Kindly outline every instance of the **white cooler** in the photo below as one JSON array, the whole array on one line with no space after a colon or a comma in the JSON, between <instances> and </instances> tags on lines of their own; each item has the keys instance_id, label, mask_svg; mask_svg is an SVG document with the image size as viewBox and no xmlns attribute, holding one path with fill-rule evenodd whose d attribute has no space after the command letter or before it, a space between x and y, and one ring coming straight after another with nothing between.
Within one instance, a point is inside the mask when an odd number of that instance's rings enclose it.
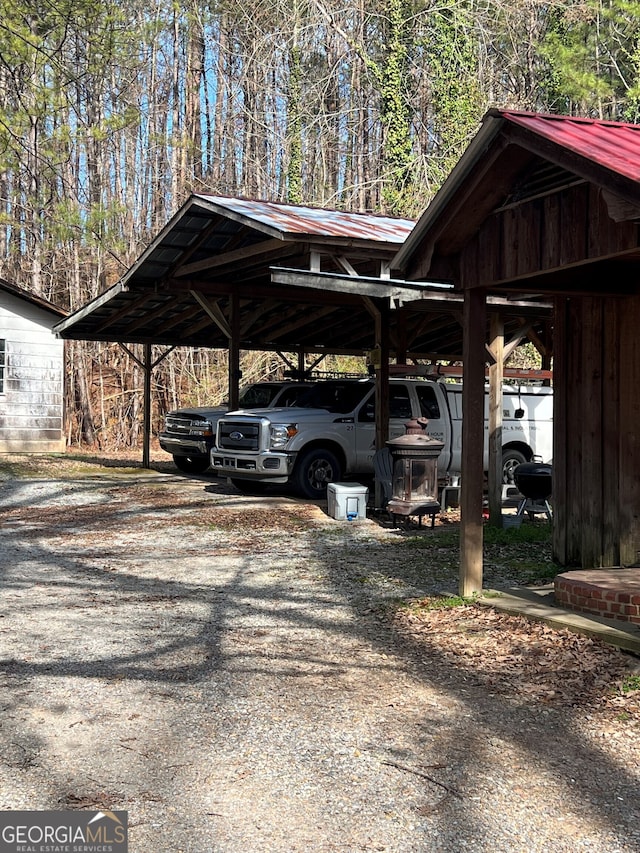
<instances>
[{"instance_id":1,"label":"white cooler","mask_svg":"<svg viewBox=\"0 0 640 853\"><path fill-rule=\"evenodd\" d=\"M343 520L359 520L366 519L366 510L368 495L368 488L358 483L329 483L327 487L328 515L334 519Z\"/></svg>"}]
</instances>

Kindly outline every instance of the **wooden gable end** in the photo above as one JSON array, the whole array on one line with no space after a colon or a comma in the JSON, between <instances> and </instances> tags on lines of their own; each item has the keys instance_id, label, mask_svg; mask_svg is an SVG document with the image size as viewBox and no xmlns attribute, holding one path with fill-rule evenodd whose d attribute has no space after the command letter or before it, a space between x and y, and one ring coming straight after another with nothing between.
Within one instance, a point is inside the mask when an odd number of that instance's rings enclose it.
<instances>
[{"instance_id":1,"label":"wooden gable end","mask_svg":"<svg viewBox=\"0 0 640 853\"><path fill-rule=\"evenodd\" d=\"M635 220L615 222L610 213L618 198L591 183L579 182L555 192L529 200L510 203L499 208L484 220L476 232L458 253L459 283L462 287L486 287L500 289L513 283L521 290L527 286L527 279L533 279L532 284L536 291L558 292L558 280L551 275L545 282L546 274L563 271L563 279L569 283L568 290L597 290L601 287L611 293L612 287L621 293L629 293L636 288L633 280L601 281L597 270L576 269L607 260L629 261L640 252L640 228ZM575 285L571 285L571 276L566 276L569 267L575 267Z\"/></svg>"}]
</instances>

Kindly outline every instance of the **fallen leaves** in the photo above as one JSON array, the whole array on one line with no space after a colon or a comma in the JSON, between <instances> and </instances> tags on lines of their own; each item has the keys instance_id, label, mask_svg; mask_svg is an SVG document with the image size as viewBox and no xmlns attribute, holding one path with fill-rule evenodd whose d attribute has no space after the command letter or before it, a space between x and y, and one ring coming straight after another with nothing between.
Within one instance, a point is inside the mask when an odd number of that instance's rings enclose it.
<instances>
[{"instance_id":1,"label":"fallen leaves","mask_svg":"<svg viewBox=\"0 0 640 853\"><path fill-rule=\"evenodd\" d=\"M624 710L628 716L627 722L640 723L640 690L622 691L622 685L629 672L630 656L602 642L564 630L556 631L543 623L504 614L476 604L444 609L433 609L416 601L411 608L398 609L394 616L394 628L406 643L410 644L422 659L437 659L466 670L494 693L509 696L515 701L533 701L574 705L589 704L594 707Z\"/></svg>"}]
</instances>

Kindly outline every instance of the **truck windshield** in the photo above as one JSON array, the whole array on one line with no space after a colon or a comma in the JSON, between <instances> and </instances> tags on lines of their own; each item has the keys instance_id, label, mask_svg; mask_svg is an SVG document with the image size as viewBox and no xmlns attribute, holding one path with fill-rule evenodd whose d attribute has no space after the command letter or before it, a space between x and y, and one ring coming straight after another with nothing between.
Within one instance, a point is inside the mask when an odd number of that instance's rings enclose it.
<instances>
[{"instance_id":1,"label":"truck windshield","mask_svg":"<svg viewBox=\"0 0 640 853\"><path fill-rule=\"evenodd\" d=\"M272 385L264 383L259 385L250 385L241 391L239 398L239 408L245 409L256 408L267 408L277 393L281 386L277 384Z\"/></svg>"},{"instance_id":2,"label":"truck windshield","mask_svg":"<svg viewBox=\"0 0 640 853\"><path fill-rule=\"evenodd\" d=\"M311 388L296 401L295 407L306 408L320 408L336 414L347 414L352 412L372 390L372 382L350 382L330 381L328 382L320 382Z\"/></svg>"}]
</instances>

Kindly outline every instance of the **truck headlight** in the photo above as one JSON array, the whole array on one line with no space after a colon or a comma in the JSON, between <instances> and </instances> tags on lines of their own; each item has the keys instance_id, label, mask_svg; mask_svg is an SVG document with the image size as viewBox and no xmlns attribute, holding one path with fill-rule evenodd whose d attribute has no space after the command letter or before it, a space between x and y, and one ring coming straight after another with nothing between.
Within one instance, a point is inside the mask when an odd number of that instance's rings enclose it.
<instances>
[{"instance_id":1,"label":"truck headlight","mask_svg":"<svg viewBox=\"0 0 640 853\"><path fill-rule=\"evenodd\" d=\"M285 447L289 440L297 434L298 430L297 424L272 424L270 430L270 449L276 449Z\"/></svg>"},{"instance_id":2,"label":"truck headlight","mask_svg":"<svg viewBox=\"0 0 640 853\"><path fill-rule=\"evenodd\" d=\"M188 428L189 435L196 437L207 437L213 435L211 422L207 421L198 420L189 422L189 430Z\"/></svg>"}]
</instances>

